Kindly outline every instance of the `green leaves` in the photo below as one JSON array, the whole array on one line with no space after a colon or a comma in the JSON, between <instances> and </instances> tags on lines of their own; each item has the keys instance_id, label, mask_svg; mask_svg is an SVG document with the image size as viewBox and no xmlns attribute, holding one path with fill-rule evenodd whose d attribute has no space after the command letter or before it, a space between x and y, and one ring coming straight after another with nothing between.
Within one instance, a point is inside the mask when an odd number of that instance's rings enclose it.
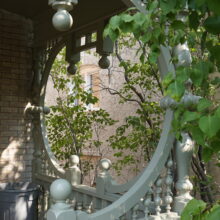
<instances>
[{"instance_id":1,"label":"green leaves","mask_svg":"<svg viewBox=\"0 0 220 220\"><path fill-rule=\"evenodd\" d=\"M143 36L143 33L146 33L149 25L150 25L150 15L148 14L146 15L142 13L138 12L133 15L127 14L128 13L123 13L120 15L113 16L110 20L109 24L107 26L104 31L104 37L108 36L114 41L118 38L120 34L129 32L133 33L136 38L138 39Z\"/></svg>"},{"instance_id":2,"label":"green leaves","mask_svg":"<svg viewBox=\"0 0 220 220\"><path fill-rule=\"evenodd\" d=\"M180 29L184 30L185 29L185 25L182 21L178 20L177 20L173 21L173 23L171 25L172 28L176 30Z\"/></svg>"},{"instance_id":3,"label":"green leaves","mask_svg":"<svg viewBox=\"0 0 220 220\"><path fill-rule=\"evenodd\" d=\"M183 114L182 118L182 122L184 125L184 123L193 121L200 118L200 114L196 112L185 111Z\"/></svg>"},{"instance_id":4,"label":"green leaves","mask_svg":"<svg viewBox=\"0 0 220 220\"><path fill-rule=\"evenodd\" d=\"M175 80L174 75L171 71L170 73L166 74L162 82L163 87L166 89L167 89L170 84Z\"/></svg>"},{"instance_id":5,"label":"green leaves","mask_svg":"<svg viewBox=\"0 0 220 220\"><path fill-rule=\"evenodd\" d=\"M199 61L199 62L193 65L190 73L190 77L195 85L197 86L201 86L204 80L207 80L207 78L211 68L210 63L210 62Z\"/></svg>"},{"instance_id":6,"label":"green leaves","mask_svg":"<svg viewBox=\"0 0 220 220\"><path fill-rule=\"evenodd\" d=\"M134 23L138 25L138 26L142 26L146 21L147 16L145 14L141 13L136 13L133 17Z\"/></svg>"},{"instance_id":7,"label":"green leaves","mask_svg":"<svg viewBox=\"0 0 220 220\"><path fill-rule=\"evenodd\" d=\"M174 100L179 101L183 94L184 94L185 88L183 84L184 83L182 83L178 81L175 81L169 85L167 89L165 94L168 95L174 99Z\"/></svg>"},{"instance_id":8,"label":"green leaves","mask_svg":"<svg viewBox=\"0 0 220 220\"><path fill-rule=\"evenodd\" d=\"M206 219L209 220L215 220L219 219L220 213L220 205L216 205L209 211L211 212L207 215Z\"/></svg>"},{"instance_id":9,"label":"green leaves","mask_svg":"<svg viewBox=\"0 0 220 220\"><path fill-rule=\"evenodd\" d=\"M198 104L197 109L199 112L202 112L208 108L212 105L212 102L211 101L204 98L202 99L200 99Z\"/></svg>"},{"instance_id":10,"label":"green leaves","mask_svg":"<svg viewBox=\"0 0 220 220\"><path fill-rule=\"evenodd\" d=\"M192 220L196 219L194 217L202 215L200 213L205 209L206 205L206 203L200 200L192 199L187 205L183 211L181 215L181 220Z\"/></svg>"},{"instance_id":11,"label":"green leaves","mask_svg":"<svg viewBox=\"0 0 220 220\"><path fill-rule=\"evenodd\" d=\"M216 61L216 62L220 64L220 45L212 45L208 47L209 52L210 50L211 57L212 59Z\"/></svg>"},{"instance_id":12,"label":"green leaves","mask_svg":"<svg viewBox=\"0 0 220 220\"><path fill-rule=\"evenodd\" d=\"M220 118L220 107L218 107L215 112L215 115Z\"/></svg>"},{"instance_id":13,"label":"green leaves","mask_svg":"<svg viewBox=\"0 0 220 220\"><path fill-rule=\"evenodd\" d=\"M170 12L175 8L177 1L175 0L160 0L160 5L161 9L164 14L168 14Z\"/></svg>"},{"instance_id":14,"label":"green leaves","mask_svg":"<svg viewBox=\"0 0 220 220\"><path fill-rule=\"evenodd\" d=\"M207 115L209 116L204 116L200 118L199 122L199 126L201 130L202 130L204 134L208 136L210 138L216 135L217 133L220 129L220 118L217 117L217 116Z\"/></svg>"},{"instance_id":15,"label":"green leaves","mask_svg":"<svg viewBox=\"0 0 220 220\"><path fill-rule=\"evenodd\" d=\"M59 53L59 59L56 59L51 71L51 76L58 95L56 104L51 107L51 113L46 117L47 131L49 140L53 151L58 159L63 162L64 167L68 166L70 156L74 154L81 155L83 147L89 147L97 148L101 146L103 140L101 140L94 134L94 127L98 133L107 126L113 125L115 121L111 119L109 114L105 110L101 109L94 111L87 111L89 105L98 103L98 100L91 91L86 91L85 89L84 81L78 71L74 76L69 77L66 73L66 66L64 49ZM113 22L117 22L116 18Z\"/></svg>"},{"instance_id":16,"label":"green leaves","mask_svg":"<svg viewBox=\"0 0 220 220\"><path fill-rule=\"evenodd\" d=\"M207 204L201 200L192 199L186 206L183 211L181 215L181 220L218 220L220 215L220 205L218 204L211 206Z\"/></svg>"},{"instance_id":17,"label":"green leaves","mask_svg":"<svg viewBox=\"0 0 220 220\"><path fill-rule=\"evenodd\" d=\"M148 14L146 15L133 11L121 14L110 23L108 33L114 41L120 34L130 33L138 42L139 49L136 55L144 51L139 57L141 64L147 64L154 67L157 63L160 45L167 45L172 48L179 44L187 42L192 56L192 62L189 66L175 67L175 74L170 73L166 75L162 83L165 95L167 95L179 102L184 94L192 93L197 96L204 97L196 104L191 104L187 106L180 102L176 108L173 123L173 129L179 139L181 132L188 132L195 142L197 146L202 146L203 152L203 160L206 161L210 160L214 153L219 153L220 140L216 137L220 135L220 109L217 102L213 101L214 91L219 85L219 79L212 80L210 73L219 72L220 66L220 44L219 40L220 28L220 7L219 0L166 0L152 1L147 3ZM126 125L121 127L118 131L117 136L112 142L115 146L134 149L137 143L137 139L141 137L143 131L150 136L150 131L143 128L141 121L130 119L126 121ZM146 90L149 91L153 88L148 84L155 82L155 78L149 82L146 82L144 74L135 84L133 80L120 91L126 94L124 98L130 99L134 96L131 92L127 93L132 86L140 85L140 91ZM120 66L126 70L126 75L131 79L135 79L135 74L141 69L135 68L131 68L131 62L125 62ZM178 15L182 14L187 2L189 6L185 21L178 20ZM151 113L153 108L145 103L141 103L144 112ZM198 212L185 219L199 219L200 210L195 204L195 208ZM192 81L192 86L185 91L187 86L185 84L190 78ZM124 135L129 131L129 127L136 129L133 134ZM171 60L175 65L177 60L170 49L172 56ZM148 77L151 72L148 68L142 70ZM142 109L137 113L144 119ZM183 52L181 56L186 56ZM169 28L166 27L169 23Z\"/></svg>"},{"instance_id":18,"label":"green leaves","mask_svg":"<svg viewBox=\"0 0 220 220\"><path fill-rule=\"evenodd\" d=\"M113 17L110 19L109 25L111 26L112 30L120 29L119 28L119 27L121 23L121 17L117 15Z\"/></svg>"},{"instance_id":19,"label":"green leaves","mask_svg":"<svg viewBox=\"0 0 220 220\"><path fill-rule=\"evenodd\" d=\"M192 136L193 140L195 140L199 145L204 146L205 144L205 140L204 135L200 128L199 127L191 126L190 125L189 130Z\"/></svg>"},{"instance_id":20,"label":"green leaves","mask_svg":"<svg viewBox=\"0 0 220 220\"><path fill-rule=\"evenodd\" d=\"M216 15L220 15L220 7L219 0L206 0L207 2L207 4L210 10L214 12Z\"/></svg>"},{"instance_id":21,"label":"green leaves","mask_svg":"<svg viewBox=\"0 0 220 220\"><path fill-rule=\"evenodd\" d=\"M211 16L207 18L204 23L204 26L207 31L213 34L220 34L220 16Z\"/></svg>"},{"instance_id":22,"label":"green leaves","mask_svg":"<svg viewBox=\"0 0 220 220\"><path fill-rule=\"evenodd\" d=\"M196 31L200 23L198 13L196 11L192 11L192 12L189 16L189 26L190 28L195 30Z\"/></svg>"},{"instance_id":23,"label":"green leaves","mask_svg":"<svg viewBox=\"0 0 220 220\"><path fill-rule=\"evenodd\" d=\"M206 0L195 0L195 3L197 7L199 7L205 4Z\"/></svg>"},{"instance_id":24,"label":"green leaves","mask_svg":"<svg viewBox=\"0 0 220 220\"><path fill-rule=\"evenodd\" d=\"M214 152L211 148L206 146L207 147L203 147L202 156L203 161L207 163L208 162L210 161L211 157L212 157Z\"/></svg>"}]
</instances>

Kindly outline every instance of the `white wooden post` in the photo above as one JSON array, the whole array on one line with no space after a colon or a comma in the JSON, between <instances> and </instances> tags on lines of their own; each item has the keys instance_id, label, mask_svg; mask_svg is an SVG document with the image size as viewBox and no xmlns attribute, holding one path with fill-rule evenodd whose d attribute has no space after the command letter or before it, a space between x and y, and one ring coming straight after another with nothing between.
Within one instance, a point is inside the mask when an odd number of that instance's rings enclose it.
<instances>
[{"instance_id":1,"label":"white wooden post","mask_svg":"<svg viewBox=\"0 0 220 220\"><path fill-rule=\"evenodd\" d=\"M66 172L66 177L72 185L77 185L81 184L81 171L79 167L79 157L76 155L72 155L70 158L70 166L68 170Z\"/></svg>"},{"instance_id":2,"label":"white wooden post","mask_svg":"<svg viewBox=\"0 0 220 220\"><path fill-rule=\"evenodd\" d=\"M101 170L103 171L98 175L98 177L96 179L96 190L97 194L102 195L106 194L105 193L105 187L106 183L112 179L109 173L110 172L108 172L111 167L112 164L110 160L105 158L101 160L99 165Z\"/></svg>"},{"instance_id":3,"label":"white wooden post","mask_svg":"<svg viewBox=\"0 0 220 220\"><path fill-rule=\"evenodd\" d=\"M67 180L63 179L56 179L51 185L50 190L50 194L54 202L54 203L48 211L46 215L47 219L48 220L76 220L76 214L72 207L68 204L66 202L67 199L70 195L72 191L72 188L70 184Z\"/></svg>"}]
</instances>

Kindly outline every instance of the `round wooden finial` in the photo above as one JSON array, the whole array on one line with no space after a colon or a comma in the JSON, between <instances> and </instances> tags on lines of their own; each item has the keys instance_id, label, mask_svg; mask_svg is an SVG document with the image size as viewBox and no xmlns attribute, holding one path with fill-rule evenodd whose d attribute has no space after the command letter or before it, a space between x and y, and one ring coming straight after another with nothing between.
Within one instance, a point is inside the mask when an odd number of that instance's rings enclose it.
<instances>
[{"instance_id":1,"label":"round wooden finial","mask_svg":"<svg viewBox=\"0 0 220 220\"><path fill-rule=\"evenodd\" d=\"M112 164L110 160L105 158L101 160L100 163L100 168L105 171L107 171L111 168Z\"/></svg>"},{"instance_id":2,"label":"round wooden finial","mask_svg":"<svg viewBox=\"0 0 220 220\"><path fill-rule=\"evenodd\" d=\"M56 202L65 202L66 200L69 196L72 190L71 184L66 180L64 179L58 179L56 180L51 184L50 189L50 193L52 197L55 201Z\"/></svg>"}]
</instances>

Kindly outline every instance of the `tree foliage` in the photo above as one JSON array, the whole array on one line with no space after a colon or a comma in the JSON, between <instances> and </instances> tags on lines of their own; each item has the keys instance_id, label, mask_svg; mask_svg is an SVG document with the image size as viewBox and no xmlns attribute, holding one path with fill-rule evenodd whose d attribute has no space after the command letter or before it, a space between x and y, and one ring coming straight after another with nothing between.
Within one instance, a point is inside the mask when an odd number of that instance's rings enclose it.
<instances>
[{"instance_id":1,"label":"tree foliage","mask_svg":"<svg viewBox=\"0 0 220 220\"><path fill-rule=\"evenodd\" d=\"M124 166L134 167L134 171L137 173L141 167L140 166L140 161L149 162L151 157L158 142L161 129L160 128L162 111L158 101L162 95L163 91L160 89L161 83L157 74L158 70L157 66L152 66L146 63L140 63L139 59L133 60L134 55L139 56L139 52L142 46L139 42L128 35L124 35L115 43L115 56L119 63L120 69L117 74L121 74L124 83L122 84L120 89L116 90L111 87L105 87L110 93L110 94L119 96L119 102L122 104L134 103L137 108L135 114L131 114L123 119L124 123L116 129L115 134L109 138L110 145L114 150L117 159L114 163L114 167L117 171L120 176ZM126 57L124 49L129 47L130 55ZM151 74L153 70L154 75Z\"/></svg>"},{"instance_id":2,"label":"tree foliage","mask_svg":"<svg viewBox=\"0 0 220 220\"><path fill-rule=\"evenodd\" d=\"M174 50L171 50L172 60L176 67L176 73L171 73L167 75L163 82L163 86L165 93L177 102L181 100L184 94L188 92L185 85L189 79L192 81L191 92L196 95L201 97L198 104L190 106L178 105L175 110L175 116L173 122L173 129L176 135L177 139L181 138L181 132L188 132L195 141L196 145L194 163L198 161L197 165L204 171L204 162L210 161L215 154L219 160L220 132L220 108L218 103L215 98L215 93L219 86L220 80L219 76L220 60L220 44L219 39L220 35L220 4L218 0L163 0L153 1L149 0L146 5L147 13L143 14L132 9L130 9L126 12L116 16L111 19L105 31L104 36L110 36L113 41L117 40L119 36L126 33L130 33L142 45L141 49L140 62L147 65L155 66L160 52L160 45L168 46L174 49L177 45L187 43L192 56L192 62L190 66L185 65L179 66L178 59L175 55ZM192 213L187 215L185 211L182 218L187 219L203 219L197 216L202 216L205 207L204 203L191 201L186 209L192 209ZM218 212L219 208L215 206L209 209L208 213L204 219L216 219L214 213ZM213 78L214 73L219 73ZM206 177L203 181L207 181ZM208 202L212 202L211 198Z\"/></svg>"},{"instance_id":3,"label":"tree foliage","mask_svg":"<svg viewBox=\"0 0 220 220\"><path fill-rule=\"evenodd\" d=\"M68 166L70 156L75 155L82 156L83 152L83 149L96 149L96 152L99 152L99 156L102 156L100 149L102 143L99 138L99 134L103 129L105 127L114 124L115 122L105 110L101 109L93 111L88 109L89 105L97 103L98 99L94 96L91 91L86 91L84 87L85 87L82 77L78 72L73 76L68 76L66 73L66 64L64 58L64 50L60 52L60 53L54 63L50 74L52 78L54 87L57 90L58 94L55 105L50 106L51 112L46 120L47 124L48 137L50 141L52 150L60 161L64 161L64 167ZM84 175L92 164L84 164Z\"/></svg>"}]
</instances>

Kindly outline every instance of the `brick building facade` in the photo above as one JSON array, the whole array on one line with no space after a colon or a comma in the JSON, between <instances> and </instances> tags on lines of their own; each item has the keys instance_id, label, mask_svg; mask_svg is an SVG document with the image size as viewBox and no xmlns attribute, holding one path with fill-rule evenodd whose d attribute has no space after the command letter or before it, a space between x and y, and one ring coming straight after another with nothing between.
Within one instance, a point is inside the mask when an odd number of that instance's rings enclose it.
<instances>
[{"instance_id":1,"label":"brick building facade","mask_svg":"<svg viewBox=\"0 0 220 220\"><path fill-rule=\"evenodd\" d=\"M24 115L25 108L30 99L30 91L32 80L32 25L30 21L20 16L1 10L0 11L0 91L0 175L0 182L11 181L29 181L31 178L31 168L33 149L31 134L31 126L30 119Z\"/></svg>"}]
</instances>

